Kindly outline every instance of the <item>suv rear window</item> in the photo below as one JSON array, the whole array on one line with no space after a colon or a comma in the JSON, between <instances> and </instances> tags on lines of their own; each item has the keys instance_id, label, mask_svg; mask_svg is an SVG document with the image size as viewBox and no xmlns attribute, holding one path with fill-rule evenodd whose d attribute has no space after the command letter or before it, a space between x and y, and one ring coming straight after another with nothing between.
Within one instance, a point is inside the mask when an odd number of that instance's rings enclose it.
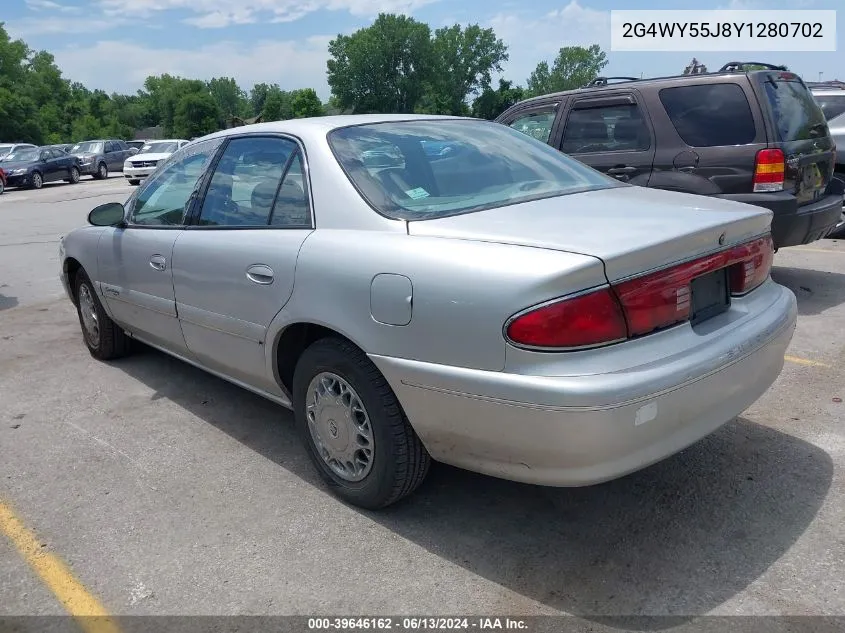
<instances>
[{"instance_id":1,"label":"suv rear window","mask_svg":"<svg viewBox=\"0 0 845 633\"><path fill-rule=\"evenodd\" d=\"M826 120L830 121L834 118L845 112L845 90L842 95L815 95L815 98L822 110L825 116Z\"/></svg>"},{"instance_id":2,"label":"suv rear window","mask_svg":"<svg viewBox=\"0 0 845 633\"><path fill-rule=\"evenodd\" d=\"M742 88L733 83L682 86L662 89L658 95L671 121L682 140L691 147L708 147L747 144L753 142L756 132L752 113L748 101Z\"/></svg>"},{"instance_id":3,"label":"suv rear window","mask_svg":"<svg viewBox=\"0 0 845 633\"><path fill-rule=\"evenodd\" d=\"M775 79L770 76L763 83L765 91L774 119L780 141L808 140L825 134L825 118L821 109L805 85L797 79L793 80Z\"/></svg>"}]
</instances>

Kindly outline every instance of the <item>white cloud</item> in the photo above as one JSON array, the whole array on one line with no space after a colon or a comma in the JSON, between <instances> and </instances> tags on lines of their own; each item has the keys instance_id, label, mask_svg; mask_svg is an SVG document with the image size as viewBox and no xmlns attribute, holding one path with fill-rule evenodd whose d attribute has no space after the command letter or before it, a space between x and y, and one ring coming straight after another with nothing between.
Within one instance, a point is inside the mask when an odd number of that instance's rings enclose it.
<instances>
[{"instance_id":1,"label":"white cloud","mask_svg":"<svg viewBox=\"0 0 845 633\"><path fill-rule=\"evenodd\" d=\"M52 0L26 0L25 5L30 9L36 11L53 11L63 13L80 13L80 8L78 7L61 4Z\"/></svg>"},{"instance_id":2,"label":"white cloud","mask_svg":"<svg viewBox=\"0 0 845 633\"><path fill-rule=\"evenodd\" d=\"M324 100L329 94L326 78L327 45L332 36L315 36L304 39L287 41L262 41L250 46L237 42L223 41L189 50L147 47L127 41L103 41L90 46L67 48L54 51L55 58L65 77L82 83L91 89L99 88L111 92L134 94L142 85L146 76L167 73L188 78L207 79L224 76L234 77L242 88L248 89L257 82L277 83L284 89L313 87Z\"/></svg>"},{"instance_id":3,"label":"white cloud","mask_svg":"<svg viewBox=\"0 0 845 633\"><path fill-rule=\"evenodd\" d=\"M25 38L29 36L48 34L77 34L101 32L126 25L130 20L117 17L102 17L98 18L84 17L70 17L59 15L53 15L30 19L25 19L5 24L7 31L15 37Z\"/></svg>"},{"instance_id":4,"label":"white cloud","mask_svg":"<svg viewBox=\"0 0 845 633\"><path fill-rule=\"evenodd\" d=\"M571 0L566 6L543 15L527 12L496 15L487 23L508 46L509 60L505 66L504 76L523 86L539 61L552 61L562 46L587 46L598 43L606 52L610 47L610 13L582 6L577 0Z\"/></svg>"},{"instance_id":5,"label":"white cloud","mask_svg":"<svg viewBox=\"0 0 845 633\"><path fill-rule=\"evenodd\" d=\"M175 10L188 11L196 15L184 21L199 28L220 28L234 24L254 23L259 21L282 22L294 21L308 14L319 10L346 11L356 16L372 17L381 12L409 13L423 6L440 0L305 0L240 0L230 3L213 0L98 0L106 15L141 17L149 17L155 14Z\"/></svg>"}]
</instances>

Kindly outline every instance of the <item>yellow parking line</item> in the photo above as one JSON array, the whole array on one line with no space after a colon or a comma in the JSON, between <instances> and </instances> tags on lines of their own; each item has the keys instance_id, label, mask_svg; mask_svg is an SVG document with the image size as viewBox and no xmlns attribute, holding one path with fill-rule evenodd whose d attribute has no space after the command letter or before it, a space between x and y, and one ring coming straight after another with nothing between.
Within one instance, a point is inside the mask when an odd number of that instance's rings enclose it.
<instances>
[{"instance_id":1,"label":"yellow parking line","mask_svg":"<svg viewBox=\"0 0 845 633\"><path fill-rule=\"evenodd\" d=\"M784 358L786 361L802 365L819 367L830 368L830 365L816 361L811 360L793 356L786 355Z\"/></svg>"},{"instance_id":2,"label":"yellow parking line","mask_svg":"<svg viewBox=\"0 0 845 633\"><path fill-rule=\"evenodd\" d=\"M0 532L6 535L28 565L33 569L61 603L67 612L76 618L81 629L87 633L119 633L120 629L100 602L77 580L64 562L44 549L34 533L27 528L10 507L0 502Z\"/></svg>"}]
</instances>

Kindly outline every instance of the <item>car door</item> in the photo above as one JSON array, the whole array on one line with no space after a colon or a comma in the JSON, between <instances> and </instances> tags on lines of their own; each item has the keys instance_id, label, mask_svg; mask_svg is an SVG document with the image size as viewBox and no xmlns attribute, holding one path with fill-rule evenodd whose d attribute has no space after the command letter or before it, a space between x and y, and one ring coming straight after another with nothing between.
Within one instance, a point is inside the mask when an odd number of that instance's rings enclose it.
<instances>
[{"instance_id":1,"label":"car door","mask_svg":"<svg viewBox=\"0 0 845 633\"><path fill-rule=\"evenodd\" d=\"M174 243L182 233L191 207L197 197L202 177L223 140L211 139L188 148L166 168L144 182L127 203L127 220L125 226L106 229L97 245L101 290L113 319L146 342L184 355L187 351L177 316L172 274L172 256Z\"/></svg>"},{"instance_id":2,"label":"car door","mask_svg":"<svg viewBox=\"0 0 845 633\"><path fill-rule=\"evenodd\" d=\"M122 163L121 154L118 147L114 141L105 141L104 154L106 163L109 171L117 171L122 169Z\"/></svg>"},{"instance_id":3,"label":"car door","mask_svg":"<svg viewBox=\"0 0 845 633\"><path fill-rule=\"evenodd\" d=\"M40 168L42 172L44 182L53 182L62 178L62 169L60 161L51 149L43 149L40 153Z\"/></svg>"},{"instance_id":4,"label":"car door","mask_svg":"<svg viewBox=\"0 0 845 633\"><path fill-rule=\"evenodd\" d=\"M647 185L653 168L655 145L652 126L638 96L633 91L611 95L587 95L574 98L566 115L560 146L561 151L594 168L621 181L643 186Z\"/></svg>"},{"instance_id":5,"label":"car door","mask_svg":"<svg viewBox=\"0 0 845 633\"><path fill-rule=\"evenodd\" d=\"M173 256L173 272L176 306L187 346L194 357L209 368L266 391L277 392L278 388L266 371L265 339L270 323L292 295L296 262L301 245L313 229L303 149L295 139L277 135L244 135L230 138L211 176L201 205L197 205L194 218L176 243Z\"/></svg>"}]
</instances>

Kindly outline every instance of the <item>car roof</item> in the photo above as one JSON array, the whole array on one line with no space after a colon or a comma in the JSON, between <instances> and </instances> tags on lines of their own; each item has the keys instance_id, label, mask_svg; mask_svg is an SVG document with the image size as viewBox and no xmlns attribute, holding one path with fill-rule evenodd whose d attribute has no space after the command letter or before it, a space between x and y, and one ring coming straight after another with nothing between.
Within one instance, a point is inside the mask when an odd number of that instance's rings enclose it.
<instances>
[{"instance_id":1,"label":"car roof","mask_svg":"<svg viewBox=\"0 0 845 633\"><path fill-rule=\"evenodd\" d=\"M193 140L194 142L246 133L267 132L287 133L292 135L321 133L325 134L332 130L357 125L392 122L424 120L459 120L480 121L484 120L466 117L438 115L402 114L360 114L358 115L338 115L292 119L251 124L219 131Z\"/></svg>"},{"instance_id":2,"label":"car roof","mask_svg":"<svg viewBox=\"0 0 845 633\"><path fill-rule=\"evenodd\" d=\"M619 83L604 83L530 97L515 104L521 108L534 102L544 102L577 94L601 93L616 89L623 89L630 86L640 88L657 87L676 84L686 84L709 83L715 80L721 80L744 77L764 73L789 73L798 77L793 71L773 69L741 70L730 70L693 74L656 77L646 77L641 79L630 77L599 77L595 81L619 79Z\"/></svg>"}]
</instances>

